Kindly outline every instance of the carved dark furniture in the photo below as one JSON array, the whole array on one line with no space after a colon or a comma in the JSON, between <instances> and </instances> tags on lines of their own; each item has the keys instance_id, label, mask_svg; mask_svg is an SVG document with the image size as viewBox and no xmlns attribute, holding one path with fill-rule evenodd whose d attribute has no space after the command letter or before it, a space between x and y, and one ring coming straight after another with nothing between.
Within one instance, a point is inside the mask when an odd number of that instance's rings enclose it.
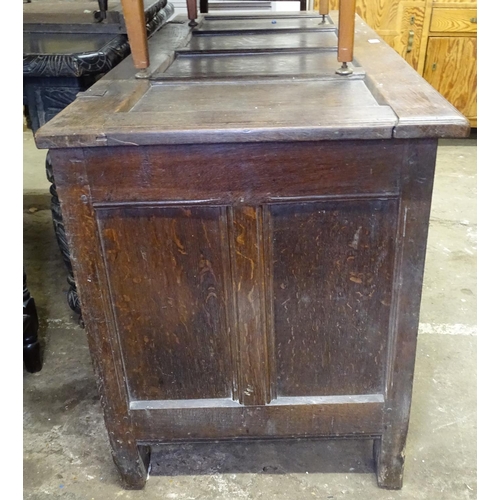
<instances>
[{"instance_id":1,"label":"carved dark furniture","mask_svg":"<svg viewBox=\"0 0 500 500\"><path fill-rule=\"evenodd\" d=\"M469 123L357 17L354 62L347 64L350 74L337 74L337 12L321 23L319 14L200 17L195 29L169 23L149 40L148 79L127 59L36 133L37 145L50 148L85 322L115 462L128 488L141 488L146 482L150 444L185 440L320 437L353 437L373 440L379 486L401 488L410 406L422 281L437 142L439 137L465 137Z\"/></svg>"},{"instance_id":2,"label":"carved dark furniture","mask_svg":"<svg viewBox=\"0 0 500 500\"><path fill-rule=\"evenodd\" d=\"M130 53L125 24L119 1L112 2L43 2L24 5L23 44L23 102L28 123L34 133L74 100L78 93L86 90L120 62ZM73 275L57 191L52 174L50 155L48 153L46 161L47 178L51 184L53 222L58 243L68 270L68 302L71 309L80 315L80 306ZM145 30L149 37L173 15L174 7L165 0L150 0L145 2ZM105 5L108 9L104 15L102 10Z\"/></svg>"},{"instance_id":3,"label":"carved dark furniture","mask_svg":"<svg viewBox=\"0 0 500 500\"><path fill-rule=\"evenodd\" d=\"M26 275L23 269L23 359L26 370L31 373L39 372L42 368L42 357L40 343L38 337L38 329L39 327L37 311L34 299L31 296L27 286Z\"/></svg>"}]
</instances>

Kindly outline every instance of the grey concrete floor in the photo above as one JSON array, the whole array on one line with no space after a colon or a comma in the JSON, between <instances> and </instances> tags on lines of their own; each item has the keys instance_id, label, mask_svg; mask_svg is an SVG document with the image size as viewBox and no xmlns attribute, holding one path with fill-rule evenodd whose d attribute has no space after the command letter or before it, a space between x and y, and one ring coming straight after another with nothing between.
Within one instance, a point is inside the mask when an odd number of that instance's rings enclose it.
<instances>
[{"instance_id":1,"label":"grey concrete floor","mask_svg":"<svg viewBox=\"0 0 500 500\"><path fill-rule=\"evenodd\" d=\"M45 151L35 150L30 131L24 131L24 260L30 290L36 301L40 318L40 335L44 344L44 367L37 375L24 372L24 499L35 500L58 498L79 500L132 499L288 499L443 499L476 499L476 141L474 137L464 140L444 140L440 142L430 227L411 417L406 453L405 481L402 491L381 490L377 488L369 441L323 441L227 443L154 447L150 477L144 491L123 490L112 461L84 332L67 306L65 270L54 236L51 221L48 188L44 170Z\"/></svg>"}]
</instances>

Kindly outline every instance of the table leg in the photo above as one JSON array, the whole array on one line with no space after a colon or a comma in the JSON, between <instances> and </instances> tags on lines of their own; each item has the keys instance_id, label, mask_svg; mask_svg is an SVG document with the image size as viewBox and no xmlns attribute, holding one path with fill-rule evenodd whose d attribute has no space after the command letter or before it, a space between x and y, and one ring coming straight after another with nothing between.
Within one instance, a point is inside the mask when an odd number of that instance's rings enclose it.
<instances>
[{"instance_id":1,"label":"table leg","mask_svg":"<svg viewBox=\"0 0 500 500\"><path fill-rule=\"evenodd\" d=\"M51 201L51 209L54 228L58 245L61 251L64 262L68 272L67 280L69 285L69 289L67 293L67 298L69 306L72 310L78 314L80 323L83 325L81 315L81 309L72 267L70 259L69 247L64 226L60 204L52 172L52 166L50 158L50 153L48 151L46 159L46 172L47 178L51 184L50 191L52 196Z\"/></svg>"},{"instance_id":2,"label":"table leg","mask_svg":"<svg viewBox=\"0 0 500 500\"><path fill-rule=\"evenodd\" d=\"M40 371L42 367L42 360L40 344L38 338L38 328L39 326L37 312L34 299L30 295L26 281L26 274L23 270L23 357L25 366L28 372L33 373Z\"/></svg>"}]
</instances>

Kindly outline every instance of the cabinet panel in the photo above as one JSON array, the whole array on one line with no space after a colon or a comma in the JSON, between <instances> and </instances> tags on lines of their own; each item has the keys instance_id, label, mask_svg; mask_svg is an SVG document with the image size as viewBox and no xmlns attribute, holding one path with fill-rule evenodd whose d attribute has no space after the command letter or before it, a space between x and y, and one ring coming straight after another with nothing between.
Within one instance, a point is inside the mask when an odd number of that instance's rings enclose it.
<instances>
[{"instance_id":1,"label":"cabinet panel","mask_svg":"<svg viewBox=\"0 0 500 500\"><path fill-rule=\"evenodd\" d=\"M389 325L397 212L397 200L344 201L277 205L270 207L272 234L272 266L277 397L371 394L383 392L385 362Z\"/></svg>"},{"instance_id":2,"label":"cabinet panel","mask_svg":"<svg viewBox=\"0 0 500 500\"><path fill-rule=\"evenodd\" d=\"M477 32L477 9L438 9L433 9L430 30L432 32L474 33Z\"/></svg>"},{"instance_id":3,"label":"cabinet panel","mask_svg":"<svg viewBox=\"0 0 500 500\"><path fill-rule=\"evenodd\" d=\"M225 281L227 274L224 261L228 253L226 211L220 207L190 208L120 208L98 209L99 226L111 297L114 305L116 326L121 340L121 349L131 400L157 400L231 397L232 392L232 379L230 348L226 315Z\"/></svg>"},{"instance_id":4,"label":"cabinet panel","mask_svg":"<svg viewBox=\"0 0 500 500\"><path fill-rule=\"evenodd\" d=\"M428 43L427 57L423 77L467 118L474 120L477 116L477 72L476 68L477 50L477 37L430 37Z\"/></svg>"}]
</instances>

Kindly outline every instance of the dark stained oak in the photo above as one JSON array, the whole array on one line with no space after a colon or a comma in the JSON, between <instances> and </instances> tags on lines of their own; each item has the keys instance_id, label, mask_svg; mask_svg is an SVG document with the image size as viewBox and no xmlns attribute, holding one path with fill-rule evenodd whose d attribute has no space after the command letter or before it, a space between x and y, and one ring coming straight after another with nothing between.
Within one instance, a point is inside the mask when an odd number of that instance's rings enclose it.
<instances>
[{"instance_id":1,"label":"dark stained oak","mask_svg":"<svg viewBox=\"0 0 500 500\"><path fill-rule=\"evenodd\" d=\"M228 253L227 238L220 237L226 229L225 211L220 208L202 207L181 208L99 209L97 215L101 242L117 326L121 334L121 346L131 399L135 400L150 399L222 398L231 396L232 388L229 339L225 313L225 280L222 256ZM150 373L147 379L142 375L146 372Z\"/></svg>"},{"instance_id":2,"label":"dark stained oak","mask_svg":"<svg viewBox=\"0 0 500 500\"><path fill-rule=\"evenodd\" d=\"M369 200L340 200L332 202L312 202L277 204L270 207L275 345L277 368L277 395L282 396L326 396L332 394L373 394L383 392L385 358L387 354L387 334L391 304L397 200L393 198Z\"/></svg>"},{"instance_id":3,"label":"dark stained oak","mask_svg":"<svg viewBox=\"0 0 500 500\"><path fill-rule=\"evenodd\" d=\"M278 16L287 29L268 29L269 16L199 16L192 31L184 24L169 24L150 40L150 79L136 79L134 65L128 58L36 134L38 146L49 147L91 351L115 463L127 487L141 488L146 482L149 446L155 443L198 440L355 437L373 439L378 485L392 489L401 489L411 396L421 291L437 142L438 137L464 137L469 123L386 45L366 42L378 36L357 18L352 76L336 75L336 12L329 16L326 26L318 23L322 16L307 13ZM285 72L270 61L295 61Z\"/></svg>"}]
</instances>

